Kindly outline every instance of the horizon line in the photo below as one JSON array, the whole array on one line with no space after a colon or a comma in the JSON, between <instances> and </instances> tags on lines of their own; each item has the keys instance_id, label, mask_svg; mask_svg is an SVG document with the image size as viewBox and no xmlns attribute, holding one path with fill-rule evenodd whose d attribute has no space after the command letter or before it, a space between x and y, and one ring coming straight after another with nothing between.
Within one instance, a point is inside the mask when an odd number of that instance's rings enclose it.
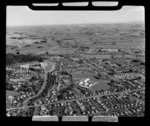
<instances>
[{"instance_id":1,"label":"horizon line","mask_svg":"<svg viewBox=\"0 0 150 126\"><path fill-rule=\"evenodd\" d=\"M134 24L132 23L137 24L145 24L145 22L141 21L135 21L129 22L131 21L127 22L110 22L96 23L78 23L74 24L76 23L70 24L45 24L33 25L35 24L27 25L6 25L6 27L17 27L30 26L63 26L76 25L95 25L108 24Z\"/></svg>"}]
</instances>

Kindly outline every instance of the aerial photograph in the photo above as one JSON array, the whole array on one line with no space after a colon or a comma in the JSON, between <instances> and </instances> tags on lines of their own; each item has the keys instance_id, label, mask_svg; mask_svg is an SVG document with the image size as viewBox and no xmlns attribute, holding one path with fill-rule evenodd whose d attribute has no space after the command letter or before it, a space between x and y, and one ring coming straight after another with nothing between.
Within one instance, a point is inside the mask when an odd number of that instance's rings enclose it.
<instances>
[{"instance_id":1,"label":"aerial photograph","mask_svg":"<svg viewBox=\"0 0 150 126\"><path fill-rule=\"evenodd\" d=\"M108 117L112 116L121 117L145 117L145 33L144 6L123 6L120 10L110 11L39 11L35 11L28 8L28 6L7 6L6 19L7 23L6 24L6 117L13 117L54 116L60 117L65 116L86 116L90 117L97 116L103 116Z\"/></svg>"}]
</instances>

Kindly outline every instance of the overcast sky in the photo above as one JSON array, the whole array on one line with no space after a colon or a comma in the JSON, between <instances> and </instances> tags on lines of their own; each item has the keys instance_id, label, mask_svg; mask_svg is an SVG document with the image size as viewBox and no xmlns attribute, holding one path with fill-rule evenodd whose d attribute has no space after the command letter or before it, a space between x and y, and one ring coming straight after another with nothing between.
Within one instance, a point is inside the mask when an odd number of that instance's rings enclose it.
<instances>
[{"instance_id":1,"label":"overcast sky","mask_svg":"<svg viewBox=\"0 0 150 126\"><path fill-rule=\"evenodd\" d=\"M34 11L30 9L26 6L7 6L7 14L6 18L7 22L7 26L13 26L32 25L45 25L64 24L75 24L100 23L116 23L135 22L144 22L145 17L144 16L145 11L143 6L126 6L122 7L122 9L115 11Z\"/></svg>"}]
</instances>

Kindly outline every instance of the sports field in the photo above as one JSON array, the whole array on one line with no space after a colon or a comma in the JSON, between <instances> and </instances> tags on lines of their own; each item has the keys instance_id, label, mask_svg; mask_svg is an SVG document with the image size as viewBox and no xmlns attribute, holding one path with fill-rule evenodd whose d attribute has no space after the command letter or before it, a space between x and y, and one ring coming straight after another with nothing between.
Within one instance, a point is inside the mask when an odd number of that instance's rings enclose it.
<instances>
[{"instance_id":1,"label":"sports field","mask_svg":"<svg viewBox=\"0 0 150 126\"><path fill-rule=\"evenodd\" d=\"M99 91L103 89L104 90L105 90L109 89L109 85L106 84L110 81L106 80L100 80L96 83L98 84L96 84L90 88L95 91Z\"/></svg>"}]
</instances>

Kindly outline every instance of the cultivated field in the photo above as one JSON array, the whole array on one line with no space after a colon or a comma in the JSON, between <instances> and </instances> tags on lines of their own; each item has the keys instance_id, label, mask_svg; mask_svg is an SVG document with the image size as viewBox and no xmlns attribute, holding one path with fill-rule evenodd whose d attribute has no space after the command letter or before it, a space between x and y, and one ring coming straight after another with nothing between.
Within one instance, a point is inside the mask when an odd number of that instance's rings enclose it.
<instances>
[{"instance_id":1,"label":"cultivated field","mask_svg":"<svg viewBox=\"0 0 150 126\"><path fill-rule=\"evenodd\" d=\"M144 25L142 24L93 24L89 25L70 25L46 26L42 26L18 27L7 27L7 31L6 38L7 49L6 53L15 53L20 50L20 53L44 53L48 51L48 52L53 53L73 53L78 47L83 45L90 46L90 48L100 47L105 48L118 48L118 46L123 45L127 47L125 48L132 48L130 47L137 48L145 48L145 36ZM113 44L116 43L115 45Z\"/></svg>"}]
</instances>

